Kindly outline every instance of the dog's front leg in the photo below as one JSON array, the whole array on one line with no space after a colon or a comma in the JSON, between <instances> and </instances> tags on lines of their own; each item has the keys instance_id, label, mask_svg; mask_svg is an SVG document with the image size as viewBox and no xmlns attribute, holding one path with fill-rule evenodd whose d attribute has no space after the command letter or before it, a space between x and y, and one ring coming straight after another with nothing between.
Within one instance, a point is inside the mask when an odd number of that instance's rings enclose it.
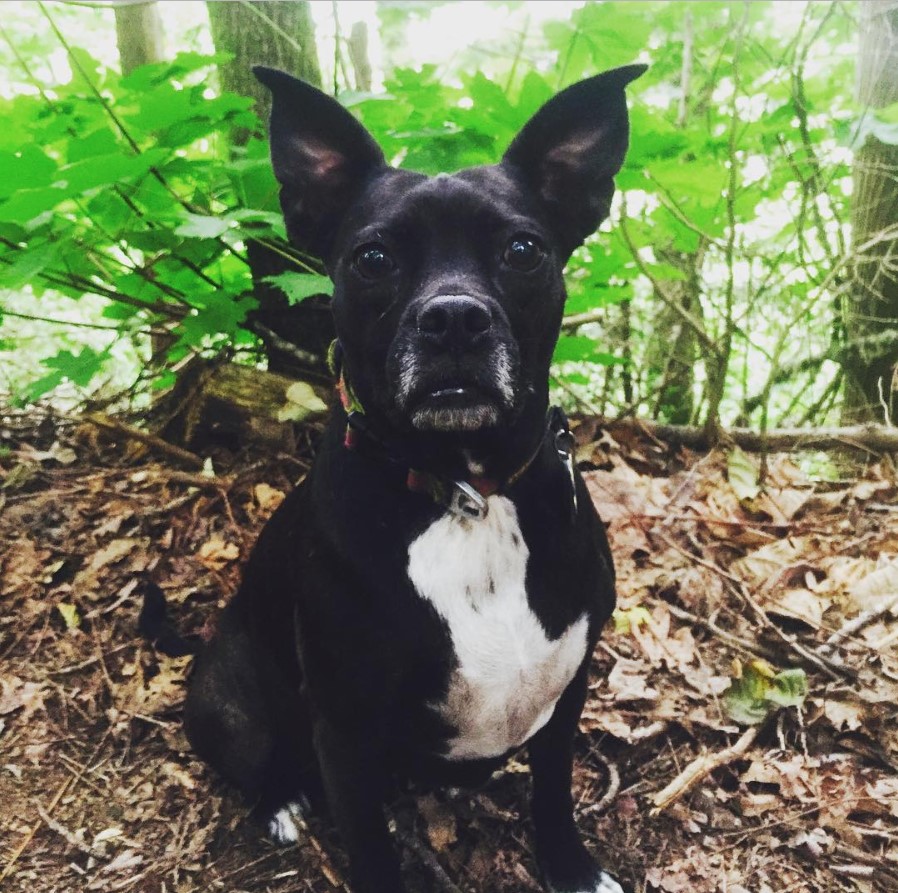
<instances>
[{"instance_id":1,"label":"dog's front leg","mask_svg":"<svg viewBox=\"0 0 898 893\"><path fill-rule=\"evenodd\" d=\"M383 810L383 794L386 781L382 771L383 762L372 754L369 742L351 738L335 729L324 719L315 722L314 739L326 795L333 819L341 835L349 857L352 893L403 893L398 857L392 843Z\"/></svg>"},{"instance_id":2,"label":"dog's front leg","mask_svg":"<svg viewBox=\"0 0 898 893\"><path fill-rule=\"evenodd\" d=\"M531 740L528 747L533 781L532 809L537 857L546 888L553 893L624 893L623 889L613 877L601 869L585 848L575 825L572 794L573 741L586 696L588 665L586 661L559 701L551 719Z\"/></svg>"}]
</instances>

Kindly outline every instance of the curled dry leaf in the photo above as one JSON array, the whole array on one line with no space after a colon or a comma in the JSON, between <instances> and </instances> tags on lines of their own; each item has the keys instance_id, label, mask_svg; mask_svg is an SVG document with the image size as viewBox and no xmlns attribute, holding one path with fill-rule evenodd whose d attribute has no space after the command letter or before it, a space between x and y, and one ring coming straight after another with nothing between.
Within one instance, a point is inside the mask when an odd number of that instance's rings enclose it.
<instances>
[{"instance_id":1,"label":"curled dry leaf","mask_svg":"<svg viewBox=\"0 0 898 893\"><path fill-rule=\"evenodd\" d=\"M878 610L883 608L898 597L898 560L891 560L868 574L849 588L848 592L855 605L861 610ZM898 616L898 604L893 604L890 610L891 616Z\"/></svg>"},{"instance_id":2,"label":"curled dry leaf","mask_svg":"<svg viewBox=\"0 0 898 893\"><path fill-rule=\"evenodd\" d=\"M239 548L236 544L227 541L219 535L215 534L201 546L198 556L202 564L211 570L220 570L229 563L239 558L240 552Z\"/></svg>"},{"instance_id":3,"label":"curled dry leaf","mask_svg":"<svg viewBox=\"0 0 898 893\"><path fill-rule=\"evenodd\" d=\"M652 701L659 697L658 690L649 686L647 680L650 668L644 661L632 660L625 658L619 658L607 678L608 691L612 693L615 701L621 702L647 700Z\"/></svg>"},{"instance_id":4,"label":"curled dry leaf","mask_svg":"<svg viewBox=\"0 0 898 893\"><path fill-rule=\"evenodd\" d=\"M771 577L790 565L800 563L804 557L808 544L804 538L785 538L767 544L750 552L733 563L731 570L744 579L752 587L762 587Z\"/></svg>"},{"instance_id":5,"label":"curled dry leaf","mask_svg":"<svg viewBox=\"0 0 898 893\"><path fill-rule=\"evenodd\" d=\"M44 706L43 696L45 689L44 685L37 682L25 681L15 676L5 675L0 677L0 716L6 715L19 710L23 711L19 718L23 721L27 720L33 713Z\"/></svg>"},{"instance_id":6,"label":"curled dry leaf","mask_svg":"<svg viewBox=\"0 0 898 893\"><path fill-rule=\"evenodd\" d=\"M284 492L269 485L263 482L256 485L253 490L254 497L257 505L264 512L274 512L285 498Z\"/></svg>"}]
</instances>

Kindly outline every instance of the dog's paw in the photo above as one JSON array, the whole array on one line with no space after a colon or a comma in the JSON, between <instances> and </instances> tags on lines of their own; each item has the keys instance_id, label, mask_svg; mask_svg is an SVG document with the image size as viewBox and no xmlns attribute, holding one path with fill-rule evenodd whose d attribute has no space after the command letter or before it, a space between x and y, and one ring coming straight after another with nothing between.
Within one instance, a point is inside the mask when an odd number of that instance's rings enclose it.
<instances>
[{"instance_id":1,"label":"dog's paw","mask_svg":"<svg viewBox=\"0 0 898 893\"><path fill-rule=\"evenodd\" d=\"M586 887L574 890L562 889L557 888L550 884L547 887L549 893L626 893L621 886L611 875L604 871L600 871L598 877Z\"/></svg>"},{"instance_id":2,"label":"dog's paw","mask_svg":"<svg viewBox=\"0 0 898 893\"><path fill-rule=\"evenodd\" d=\"M300 839L301 831L306 827L306 816L309 810L308 801L303 797L299 800L289 802L274 813L268 822L268 835L276 844L284 846L295 844Z\"/></svg>"},{"instance_id":3,"label":"dog's paw","mask_svg":"<svg viewBox=\"0 0 898 893\"><path fill-rule=\"evenodd\" d=\"M625 893L620 884L610 875L602 870L597 884L591 893Z\"/></svg>"}]
</instances>

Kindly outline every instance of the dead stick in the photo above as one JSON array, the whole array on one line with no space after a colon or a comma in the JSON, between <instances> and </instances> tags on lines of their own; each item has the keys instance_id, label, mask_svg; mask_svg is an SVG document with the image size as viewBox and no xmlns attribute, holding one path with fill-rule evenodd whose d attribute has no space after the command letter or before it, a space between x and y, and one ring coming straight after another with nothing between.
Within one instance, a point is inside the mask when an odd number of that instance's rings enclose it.
<instances>
[{"instance_id":1,"label":"dead stick","mask_svg":"<svg viewBox=\"0 0 898 893\"><path fill-rule=\"evenodd\" d=\"M443 893L461 893L461 891L452 881L441 865L432 851L412 833L407 833L397 827L393 835L401 845L412 851L419 860L424 864L431 874L437 890Z\"/></svg>"},{"instance_id":2,"label":"dead stick","mask_svg":"<svg viewBox=\"0 0 898 893\"><path fill-rule=\"evenodd\" d=\"M78 837L61 823L55 820L38 804L36 807L38 814L47 827L62 837L69 845L90 857L99 860L109 859L107 855L104 851L94 848Z\"/></svg>"},{"instance_id":3,"label":"dead stick","mask_svg":"<svg viewBox=\"0 0 898 893\"><path fill-rule=\"evenodd\" d=\"M825 643L818 649L818 653L827 654L844 640L898 607L898 594L880 607L864 611L851 621L847 623L829 637Z\"/></svg>"},{"instance_id":4,"label":"dead stick","mask_svg":"<svg viewBox=\"0 0 898 893\"><path fill-rule=\"evenodd\" d=\"M203 468L204 460L196 454L168 442L159 437L101 414L90 414L85 416L85 420L95 425L115 432L142 443L156 450L179 460L196 468Z\"/></svg>"},{"instance_id":5,"label":"dead stick","mask_svg":"<svg viewBox=\"0 0 898 893\"><path fill-rule=\"evenodd\" d=\"M753 743L759 734L760 726L750 727L731 747L715 754L702 754L685 767L667 786L656 794L653 799L654 808L650 812L651 817L655 817L699 783L715 770L743 756Z\"/></svg>"},{"instance_id":6,"label":"dead stick","mask_svg":"<svg viewBox=\"0 0 898 893\"><path fill-rule=\"evenodd\" d=\"M898 429L874 425L813 429L794 428L772 429L764 433L746 428L722 429L721 435L749 452L842 449L846 447L877 453L898 451ZM617 428L638 429L652 437L674 445L680 445L699 450L709 449L713 445L704 428L661 424L639 419L604 420L603 426L612 433Z\"/></svg>"},{"instance_id":7,"label":"dead stick","mask_svg":"<svg viewBox=\"0 0 898 893\"><path fill-rule=\"evenodd\" d=\"M12 873L15 864L28 847L37 832L43 824L43 818L39 819L25 835L23 840L9 858L0 875L1 882ZM79 773L67 777L60 786L47 808L46 813L51 814L71 786L78 783L84 773ZM100 741L90 755L85 765L89 766L97 757L109 736L111 729L107 729Z\"/></svg>"},{"instance_id":8,"label":"dead stick","mask_svg":"<svg viewBox=\"0 0 898 893\"><path fill-rule=\"evenodd\" d=\"M772 662L776 662L777 655L774 651L731 633L723 629L711 621L700 617L675 605L667 604L666 608L674 616L705 629L723 642L748 653L756 657L760 657Z\"/></svg>"}]
</instances>

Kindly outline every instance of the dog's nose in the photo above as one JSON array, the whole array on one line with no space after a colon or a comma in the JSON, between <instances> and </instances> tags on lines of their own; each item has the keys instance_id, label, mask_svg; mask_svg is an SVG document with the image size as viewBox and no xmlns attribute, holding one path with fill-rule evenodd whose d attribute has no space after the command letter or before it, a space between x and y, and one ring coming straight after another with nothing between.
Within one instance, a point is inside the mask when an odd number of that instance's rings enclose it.
<instances>
[{"instance_id":1,"label":"dog's nose","mask_svg":"<svg viewBox=\"0 0 898 893\"><path fill-rule=\"evenodd\" d=\"M492 325L492 317L489 308L479 300L470 296L452 295L442 295L429 299L420 310L417 319L418 331L430 342L442 348L466 348L472 346L488 332Z\"/></svg>"}]
</instances>

